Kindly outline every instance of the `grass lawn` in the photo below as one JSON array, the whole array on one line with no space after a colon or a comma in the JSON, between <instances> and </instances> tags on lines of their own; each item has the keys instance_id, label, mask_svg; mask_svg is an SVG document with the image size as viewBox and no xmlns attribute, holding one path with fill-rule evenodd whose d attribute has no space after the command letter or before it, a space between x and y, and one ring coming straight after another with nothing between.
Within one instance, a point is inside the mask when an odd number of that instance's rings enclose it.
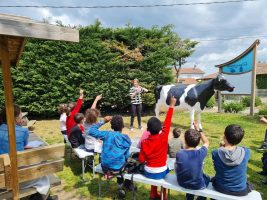
<instances>
[{"instance_id":1,"label":"grass lawn","mask_svg":"<svg viewBox=\"0 0 267 200\"><path fill-rule=\"evenodd\" d=\"M260 183L265 178L255 172L261 171L262 163L261 161L262 153L256 150L262 143L267 126L259 123L258 117L253 118L248 116L233 114L202 113L202 123L204 131L210 141L209 153L205 161L205 165L204 172L213 177L214 173L214 170L211 157L211 151L217 148L222 137L224 129L227 125L235 123L241 125L245 131L245 136L241 144L251 149L251 157L248 166L247 173L249 182L253 183L257 191L261 192L263 196L263 199L267 198L267 186ZM86 182L82 182L81 175L81 162L74 157L70 158L68 154L66 154L64 171L63 171L58 174L62 180L65 191L71 191L75 190L77 193L90 199L97 199L98 191L98 178L91 180L91 173L87 171L86 176L90 181ZM42 121L37 121L34 131L37 134L50 144L63 142L63 140L59 130L59 120L44 120ZM173 118L172 127L179 127L185 131L189 126L189 113L178 113L176 112ZM138 195L137 199L149 199L150 186L146 185L138 184ZM103 195L103 199L112 199L116 194L116 186L115 180L108 191ZM171 191L171 199L184 199L185 195L182 193ZM125 128L124 132L128 134L132 138L141 136L141 131L129 133L128 128ZM129 126L129 117L125 117L125 127ZM141 122L145 125L149 117L143 117ZM102 127L105 129L110 129L109 124ZM132 198L130 191L127 200ZM160 119L163 121L165 116L163 114Z\"/></svg>"}]
</instances>

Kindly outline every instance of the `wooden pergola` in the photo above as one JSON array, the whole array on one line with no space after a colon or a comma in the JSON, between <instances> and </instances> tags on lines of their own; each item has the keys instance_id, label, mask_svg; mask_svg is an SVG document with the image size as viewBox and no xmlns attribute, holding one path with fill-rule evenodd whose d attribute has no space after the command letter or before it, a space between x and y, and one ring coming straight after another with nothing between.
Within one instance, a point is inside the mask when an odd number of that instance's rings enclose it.
<instances>
[{"instance_id":1,"label":"wooden pergola","mask_svg":"<svg viewBox=\"0 0 267 200\"><path fill-rule=\"evenodd\" d=\"M11 172L13 199L19 199L19 188L17 168L17 159L15 127L14 114L14 107L12 89L11 66L16 66L18 63L21 55L25 46L26 38L37 38L41 39L54 40L75 42L79 42L79 34L78 30L52 25L45 23L38 22L26 17L16 16L12 15L0 14L0 62L2 69L2 74L4 86L5 105L6 109L8 131L9 147L9 155L11 163Z\"/></svg>"}]
</instances>

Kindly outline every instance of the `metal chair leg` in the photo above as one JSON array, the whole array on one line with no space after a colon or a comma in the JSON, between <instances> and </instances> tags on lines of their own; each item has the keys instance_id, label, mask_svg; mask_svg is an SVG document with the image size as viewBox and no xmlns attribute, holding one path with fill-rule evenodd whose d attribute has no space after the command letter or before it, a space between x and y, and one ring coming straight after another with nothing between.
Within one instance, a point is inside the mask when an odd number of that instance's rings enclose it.
<instances>
[{"instance_id":1,"label":"metal chair leg","mask_svg":"<svg viewBox=\"0 0 267 200\"><path fill-rule=\"evenodd\" d=\"M99 174L98 187L98 193L99 191L98 196L100 199L101 193L101 174Z\"/></svg>"},{"instance_id":2,"label":"metal chair leg","mask_svg":"<svg viewBox=\"0 0 267 200\"><path fill-rule=\"evenodd\" d=\"M84 163L85 165L84 159L82 159L82 178L84 181L84 174L85 168Z\"/></svg>"},{"instance_id":3,"label":"metal chair leg","mask_svg":"<svg viewBox=\"0 0 267 200\"><path fill-rule=\"evenodd\" d=\"M93 172L93 178L95 178L95 164L94 155L93 157L93 170L92 168Z\"/></svg>"}]
</instances>

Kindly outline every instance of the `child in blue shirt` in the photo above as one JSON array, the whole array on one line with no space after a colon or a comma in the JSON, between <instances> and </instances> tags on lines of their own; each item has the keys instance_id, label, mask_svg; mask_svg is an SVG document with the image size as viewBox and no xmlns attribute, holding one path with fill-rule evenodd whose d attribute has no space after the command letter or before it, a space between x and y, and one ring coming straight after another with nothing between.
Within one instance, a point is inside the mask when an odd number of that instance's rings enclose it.
<instances>
[{"instance_id":1,"label":"child in blue shirt","mask_svg":"<svg viewBox=\"0 0 267 200\"><path fill-rule=\"evenodd\" d=\"M203 132L198 131L197 127L195 126L196 130L192 129L187 130L184 135L185 143L185 149L180 150L176 155L176 159L175 170L177 176L177 180L180 186L188 189L195 190L203 189L207 187L211 179L203 173L203 163L206 156L208 152L209 142L207 138ZM190 194L186 194L186 200L194 200L194 195ZM202 139L203 145L201 148L197 149L196 148L199 144ZM206 199L205 197L198 197L197 200L201 200Z\"/></svg>"},{"instance_id":2,"label":"child in blue shirt","mask_svg":"<svg viewBox=\"0 0 267 200\"><path fill-rule=\"evenodd\" d=\"M250 157L250 150L245 147L237 146L242 140L244 136L244 130L238 125L233 124L226 127L225 129L222 146L218 149L212 152L212 157L216 174L212 180L214 188L219 192L231 195L240 196L244 196L248 194L251 190L247 182L247 164Z\"/></svg>"}]
</instances>

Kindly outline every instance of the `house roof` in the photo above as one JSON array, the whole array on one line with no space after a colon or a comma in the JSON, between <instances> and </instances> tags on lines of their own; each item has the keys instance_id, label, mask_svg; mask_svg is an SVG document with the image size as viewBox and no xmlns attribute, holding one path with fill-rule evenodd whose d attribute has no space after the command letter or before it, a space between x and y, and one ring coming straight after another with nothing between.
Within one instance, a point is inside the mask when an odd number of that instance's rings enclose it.
<instances>
[{"instance_id":1,"label":"house roof","mask_svg":"<svg viewBox=\"0 0 267 200\"><path fill-rule=\"evenodd\" d=\"M196 79L192 78L184 78L180 79L180 81L181 83L186 85L193 84L197 84L198 83Z\"/></svg>"},{"instance_id":2,"label":"house roof","mask_svg":"<svg viewBox=\"0 0 267 200\"><path fill-rule=\"evenodd\" d=\"M205 74L205 72L198 68L183 68L183 66L180 70L180 74ZM173 67L172 69L174 74L176 74L176 71Z\"/></svg>"},{"instance_id":3,"label":"house roof","mask_svg":"<svg viewBox=\"0 0 267 200\"><path fill-rule=\"evenodd\" d=\"M12 15L4 14L0 14L0 36L5 38L7 42L8 50L10 59L12 66L17 64L24 47L25 43L25 38L35 38L53 40L70 41L75 42L79 42L79 34L78 30L73 29L49 24L36 21L26 17ZM1 62L2 57L0 61Z\"/></svg>"},{"instance_id":4,"label":"house roof","mask_svg":"<svg viewBox=\"0 0 267 200\"><path fill-rule=\"evenodd\" d=\"M267 62L263 63L258 63L257 65L256 74L259 75L267 74Z\"/></svg>"},{"instance_id":5,"label":"house roof","mask_svg":"<svg viewBox=\"0 0 267 200\"><path fill-rule=\"evenodd\" d=\"M215 72L217 73L210 74L198 79L199 80L207 80L212 79L216 77L218 77L216 76L220 73L219 72Z\"/></svg>"}]
</instances>

